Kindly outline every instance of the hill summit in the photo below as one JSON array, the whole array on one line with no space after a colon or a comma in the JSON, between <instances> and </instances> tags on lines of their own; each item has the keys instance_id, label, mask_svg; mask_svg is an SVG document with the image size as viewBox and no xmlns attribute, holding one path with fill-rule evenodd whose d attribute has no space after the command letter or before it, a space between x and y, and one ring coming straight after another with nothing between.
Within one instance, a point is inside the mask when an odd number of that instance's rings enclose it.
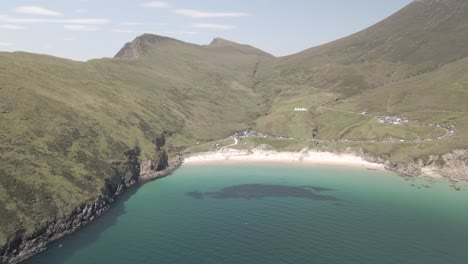
<instances>
[{"instance_id":1,"label":"hill summit","mask_svg":"<svg viewBox=\"0 0 468 264\"><path fill-rule=\"evenodd\" d=\"M178 44L182 44L183 42L179 40L164 36L156 35L146 33L137 37L131 42L126 43L119 51L115 56L115 58L137 58L144 54L152 48L156 47L173 46Z\"/></svg>"}]
</instances>

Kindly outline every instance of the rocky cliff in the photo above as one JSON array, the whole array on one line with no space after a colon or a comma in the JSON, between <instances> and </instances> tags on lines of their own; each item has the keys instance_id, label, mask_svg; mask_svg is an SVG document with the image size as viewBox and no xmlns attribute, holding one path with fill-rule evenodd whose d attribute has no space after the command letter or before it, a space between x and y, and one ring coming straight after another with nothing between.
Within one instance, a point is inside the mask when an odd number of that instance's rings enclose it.
<instances>
[{"instance_id":1,"label":"rocky cliff","mask_svg":"<svg viewBox=\"0 0 468 264\"><path fill-rule=\"evenodd\" d=\"M10 264L17 263L38 253L45 250L47 245L51 242L71 233L90 222L106 211L122 192L140 180L148 180L165 176L171 173L182 164L182 159L178 157L170 160L167 168L157 171L158 165L156 161L146 159L142 162L139 161L140 149L136 147L125 152L127 159L126 161L111 163L114 170L114 175L107 180L101 195L97 200L84 203L73 211L72 213L64 217L57 217L41 229L32 234L26 234L18 232L17 237L9 242L4 248L0 248L0 263L5 264Z\"/></svg>"},{"instance_id":2,"label":"rocky cliff","mask_svg":"<svg viewBox=\"0 0 468 264\"><path fill-rule=\"evenodd\" d=\"M448 153L440 155L430 155L414 157L410 160L406 162L390 162L387 158L375 156L364 152L362 149L354 151L348 148L348 152L359 156L368 161L385 165L385 168L390 171L394 172L403 176L412 177L444 178L452 182L468 181L468 150L464 149L454 150Z\"/></svg>"},{"instance_id":3,"label":"rocky cliff","mask_svg":"<svg viewBox=\"0 0 468 264\"><path fill-rule=\"evenodd\" d=\"M468 181L468 150L454 150L449 153L442 155L432 155L421 157L415 157L412 162L402 163L394 163L386 162L387 169L406 176L424 176L436 178L439 177L443 177L453 181Z\"/></svg>"}]
</instances>

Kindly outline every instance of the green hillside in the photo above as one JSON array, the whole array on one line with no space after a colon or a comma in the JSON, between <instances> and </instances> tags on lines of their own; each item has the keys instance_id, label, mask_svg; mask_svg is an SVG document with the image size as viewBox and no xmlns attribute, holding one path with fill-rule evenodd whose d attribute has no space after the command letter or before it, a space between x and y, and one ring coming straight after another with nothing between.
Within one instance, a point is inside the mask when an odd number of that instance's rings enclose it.
<instances>
[{"instance_id":1,"label":"green hillside","mask_svg":"<svg viewBox=\"0 0 468 264\"><path fill-rule=\"evenodd\" d=\"M137 145L142 149L141 156L156 160L153 140L163 132L169 133L167 148L172 153L201 141L206 141L226 137L233 131L247 128L247 123L258 116L259 109L252 88L253 72L259 59L270 55L240 46L200 46L152 35L143 35L131 43L139 50L140 57L94 60L84 63L40 55L18 52L0 54L0 95L2 99L0 105L0 175L0 245L4 244L19 228L31 233L53 219L57 215L65 215L85 201L96 199L102 192L105 180L114 177L112 162L125 160L125 152Z\"/></svg>"},{"instance_id":2,"label":"green hillside","mask_svg":"<svg viewBox=\"0 0 468 264\"><path fill-rule=\"evenodd\" d=\"M389 157L399 161L423 154L438 153L445 153L455 148L468 148L466 140L468 90L465 85L466 77L463 73L467 71L466 59L468 52L465 44L468 40L468 2L461 0L438 1L434 0L414 1L414 2L390 17L369 28L345 38L261 65L257 74L262 80L257 90L264 99L263 105L269 109L268 114L256 121L256 129L268 133L298 137L311 136L313 130L317 138L342 138L357 139L368 138L383 140L388 137L403 138L428 138L441 133L428 126L418 126L431 123L438 124L456 125L458 133L453 138L431 143L418 150L408 144L401 146L397 144L372 147L372 153L388 153L390 148L396 154ZM415 126L401 126L397 128L379 124L375 117L380 115L398 115L410 119ZM296 113L292 110L296 107L306 107L309 111L305 113ZM369 148L368 144L358 144L357 148ZM342 112L327 110L323 107L344 111ZM369 112L366 116L358 114L363 112Z\"/></svg>"}]
</instances>

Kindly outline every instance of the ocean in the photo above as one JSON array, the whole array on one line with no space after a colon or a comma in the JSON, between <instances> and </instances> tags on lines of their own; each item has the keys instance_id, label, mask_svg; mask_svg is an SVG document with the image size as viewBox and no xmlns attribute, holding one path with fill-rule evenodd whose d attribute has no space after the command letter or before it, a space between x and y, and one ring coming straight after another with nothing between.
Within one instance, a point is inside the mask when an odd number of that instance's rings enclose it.
<instances>
[{"instance_id":1,"label":"ocean","mask_svg":"<svg viewBox=\"0 0 468 264\"><path fill-rule=\"evenodd\" d=\"M27 264L56 263L76 264L91 263L150 263L167 264L188 263L192 264L305 263L323 264L344 263L392 264L397 263L431 264L468 263L468 191L464 184L461 191L454 190L448 181L404 178L389 172L365 169L263 164L206 164L202 165L184 165L170 176L128 190L104 215L75 233L49 245L48 250L26 261Z\"/></svg>"}]
</instances>

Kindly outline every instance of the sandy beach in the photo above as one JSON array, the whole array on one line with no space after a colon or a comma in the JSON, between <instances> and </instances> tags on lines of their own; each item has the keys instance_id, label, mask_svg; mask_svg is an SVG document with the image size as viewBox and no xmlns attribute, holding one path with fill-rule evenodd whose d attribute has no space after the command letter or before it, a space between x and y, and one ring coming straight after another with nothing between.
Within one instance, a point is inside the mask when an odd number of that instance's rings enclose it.
<instances>
[{"instance_id":1,"label":"sandy beach","mask_svg":"<svg viewBox=\"0 0 468 264\"><path fill-rule=\"evenodd\" d=\"M295 152L280 152L268 150L257 150L255 149L250 151L244 150L228 149L224 149L220 151L217 151L193 154L193 155L185 157L184 164L195 164L229 162L261 162L282 163L312 165L342 166L384 170L385 169L384 165L369 162L355 155L349 154L336 154L328 152L307 151Z\"/></svg>"}]
</instances>

